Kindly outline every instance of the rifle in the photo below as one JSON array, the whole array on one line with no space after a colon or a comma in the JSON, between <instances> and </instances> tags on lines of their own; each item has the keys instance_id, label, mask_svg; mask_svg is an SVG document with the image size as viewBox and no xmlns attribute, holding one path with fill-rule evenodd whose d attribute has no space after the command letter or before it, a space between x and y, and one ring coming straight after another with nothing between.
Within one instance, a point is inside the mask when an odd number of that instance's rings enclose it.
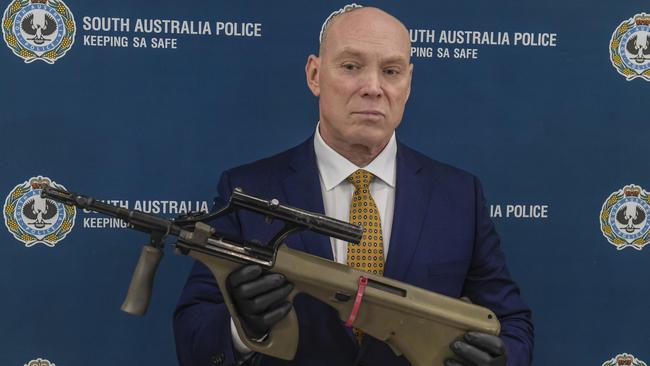
<instances>
[{"instance_id":1,"label":"rifle","mask_svg":"<svg viewBox=\"0 0 650 366\"><path fill-rule=\"evenodd\" d=\"M104 203L90 197L47 186L42 189L42 197L119 218L130 224L131 228L148 233L151 241L143 248L121 310L134 315L144 315L149 304L155 272L162 256L163 243L167 237L176 237L175 249L177 253L190 256L206 265L213 273L239 334L245 335L236 310L226 286L226 277L243 264L259 264L266 270L284 274L295 286L288 298L291 302L297 293L306 293L336 309L342 321L386 343L399 355L403 355L415 366L443 365L443 360L453 355L448 346L453 340L472 330L498 335L501 326L494 313L488 309L463 300L442 295L394 280L353 269L345 265L289 248L282 244L288 235L301 230L309 230L356 244L361 240L363 228L319 214L283 205L277 199L265 200L245 193L239 187L234 190L226 207L209 214L192 213L172 220ZM285 225L266 245L244 240L227 238L205 223L239 209L247 209L264 215L268 221L279 218ZM286 360L293 359L297 350L299 331L296 313L293 307L289 314L275 326L264 340L259 342L243 336L242 340L251 350Z\"/></svg>"}]
</instances>

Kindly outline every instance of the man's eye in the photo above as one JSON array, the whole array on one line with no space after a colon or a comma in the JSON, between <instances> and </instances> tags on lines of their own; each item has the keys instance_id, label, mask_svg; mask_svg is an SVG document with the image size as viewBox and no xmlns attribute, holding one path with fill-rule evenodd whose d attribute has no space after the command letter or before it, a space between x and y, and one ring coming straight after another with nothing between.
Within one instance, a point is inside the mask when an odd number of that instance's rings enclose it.
<instances>
[{"instance_id":1,"label":"man's eye","mask_svg":"<svg viewBox=\"0 0 650 366\"><path fill-rule=\"evenodd\" d=\"M399 70L395 69L388 69L384 70L384 73L390 76L398 75L399 74Z\"/></svg>"},{"instance_id":2,"label":"man's eye","mask_svg":"<svg viewBox=\"0 0 650 366\"><path fill-rule=\"evenodd\" d=\"M354 64L343 64L343 68L347 70L352 71L358 69L358 66Z\"/></svg>"}]
</instances>

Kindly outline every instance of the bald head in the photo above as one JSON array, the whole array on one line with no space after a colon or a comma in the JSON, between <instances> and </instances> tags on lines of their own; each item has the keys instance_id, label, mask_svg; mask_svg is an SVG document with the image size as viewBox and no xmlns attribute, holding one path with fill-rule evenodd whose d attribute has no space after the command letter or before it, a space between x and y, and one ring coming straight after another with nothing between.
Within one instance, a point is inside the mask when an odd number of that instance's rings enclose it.
<instances>
[{"instance_id":1,"label":"bald head","mask_svg":"<svg viewBox=\"0 0 650 366\"><path fill-rule=\"evenodd\" d=\"M333 15L323 27L321 47L319 56L309 55L305 69L308 86L314 95L319 98L319 132L326 144L359 167L365 166L381 152L388 142L401 121L406 103L409 97L413 66L410 62L410 38L406 27L393 16L377 8L365 7L345 10L338 15Z\"/></svg>"},{"instance_id":2,"label":"bald head","mask_svg":"<svg viewBox=\"0 0 650 366\"><path fill-rule=\"evenodd\" d=\"M346 34L366 36L370 34L379 37L386 35L392 38L403 44L406 51L410 54L410 38L408 30L401 21L390 14L378 8L372 7L346 7L340 14L332 16L324 25L322 30L319 54L321 57L328 47L329 39L332 38L332 34Z\"/></svg>"}]
</instances>

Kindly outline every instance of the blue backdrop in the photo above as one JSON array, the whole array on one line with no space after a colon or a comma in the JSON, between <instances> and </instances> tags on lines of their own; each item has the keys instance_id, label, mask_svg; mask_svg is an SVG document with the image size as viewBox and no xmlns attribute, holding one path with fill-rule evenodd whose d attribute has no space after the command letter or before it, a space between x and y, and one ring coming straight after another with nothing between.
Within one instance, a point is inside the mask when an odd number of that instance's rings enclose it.
<instances>
[{"instance_id":1,"label":"blue backdrop","mask_svg":"<svg viewBox=\"0 0 650 366\"><path fill-rule=\"evenodd\" d=\"M324 18L344 4L327 1L191 1L1 0L4 45L0 44L0 192L3 196L6 230L0 230L0 333L0 365L18 365L48 361L57 365L176 365L171 322L172 311L193 262L168 250L159 270L149 314L139 319L118 311L146 236L97 219L102 216L80 211L62 218L72 228L38 233L25 211L29 201L19 199L33 189L29 181L40 176L73 190L133 207L156 207L169 218L186 209L210 208L220 171L292 147L313 133L318 116L317 101L306 88L304 67L308 54L318 52L318 35ZM646 154L650 135L647 110L650 103L650 37L644 14L650 7L637 1L595 2L550 0L543 2L489 2L473 0L460 3L436 1L368 1L398 16L412 32L414 69L413 88L397 138L430 156L480 176L513 274L533 312L536 329L535 365L579 364L600 366L625 353L639 362L650 362L649 312L648 231L650 172ZM647 214L643 220L637 210L631 234L613 220L621 203Z\"/></svg>"}]
</instances>

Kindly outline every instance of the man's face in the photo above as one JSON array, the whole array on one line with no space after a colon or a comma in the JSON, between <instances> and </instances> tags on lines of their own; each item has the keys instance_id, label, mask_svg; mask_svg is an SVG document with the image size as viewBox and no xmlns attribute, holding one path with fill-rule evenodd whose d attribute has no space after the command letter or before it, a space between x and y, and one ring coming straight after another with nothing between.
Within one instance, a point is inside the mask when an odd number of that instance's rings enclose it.
<instances>
[{"instance_id":1,"label":"man's face","mask_svg":"<svg viewBox=\"0 0 650 366\"><path fill-rule=\"evenodd\" d=\"M373 151L382 150L401 121L410 90L412 70L409 56L410 46L408 33L398 21L380 10L371 8L364 8L340 16L332 21L321 49L320 57L310 56L306 67L308 84L313 93L319 98L320 116L320 132L326 142L334 148L339 147L344 149L359 145Z\"/></svg>"}]
</instances>

